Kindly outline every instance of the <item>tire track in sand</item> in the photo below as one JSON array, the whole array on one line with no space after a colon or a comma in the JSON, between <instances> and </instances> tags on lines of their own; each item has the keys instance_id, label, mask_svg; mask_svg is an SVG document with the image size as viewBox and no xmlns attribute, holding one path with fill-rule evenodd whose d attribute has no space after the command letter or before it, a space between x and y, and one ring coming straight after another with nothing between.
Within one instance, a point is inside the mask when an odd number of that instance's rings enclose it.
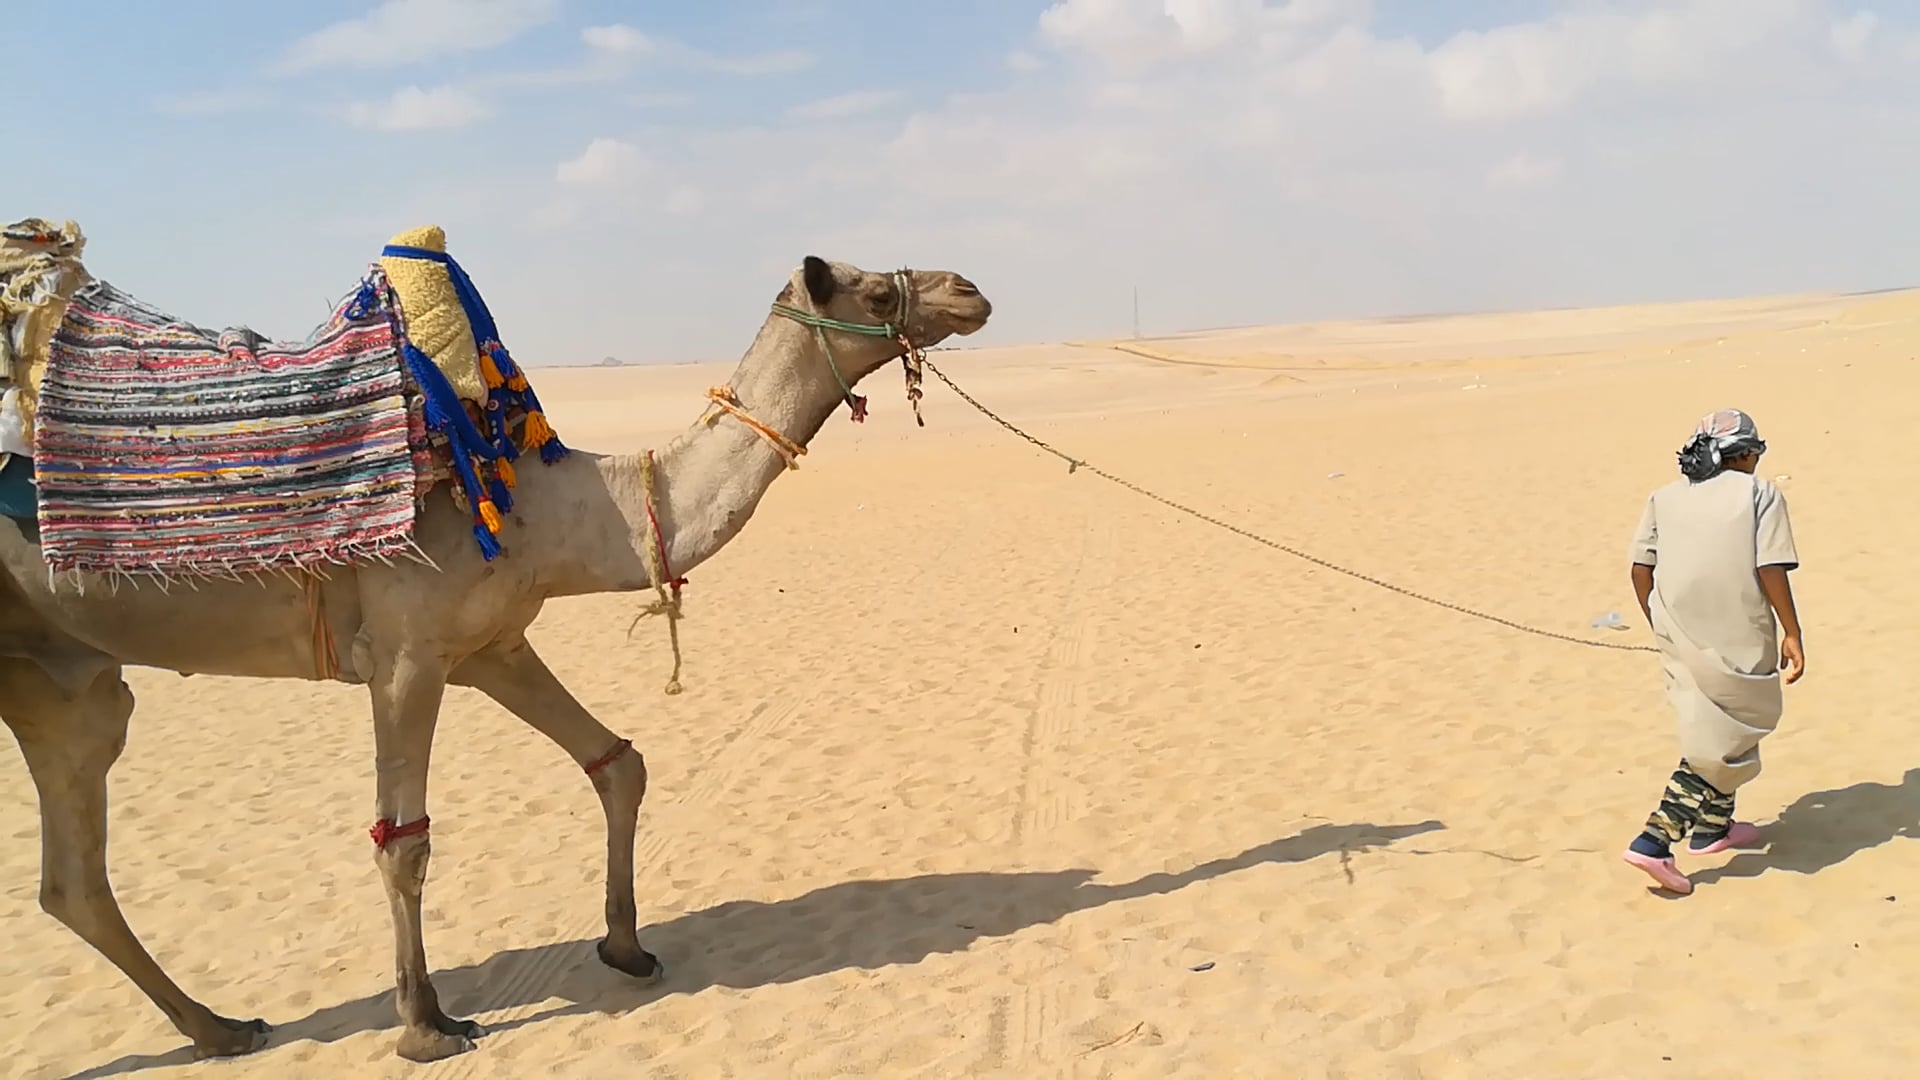
<instances>
[{"instance_id":1,"label":"tire track in sand","mask_svg":"<svg viewBox=\"0 0 1920 1080\"><path fill-rule=\"evenodd\" d=\"M1086 806L1085 790L1060 767L1070 753L1087 704L1085 659L1094 647L1096 632L1090 615L1104 600L1102 594L1118 580L1118 568L1113 565L1115 528L1105 516L1096 513L1083 522L1079 549L1067 585L1068 596L1038 674L1039 694L1022 741L1021 792L1012 828L1012 842L1022 862L1029 866L1044 858L1055 831L1081 816ZM1064 1004L1060 981L1044 976L997 999L989 1016L989 1058L1000 1068L1024 1068L1042 1057L1060 1029ZM1062 938L1070 936L1070 929L1061 929Z\"/></svg>"},{"instance_id":2,"label":"tire track in sand","mask_svg":"<svg viewBox=\"0 0 1920 1080\"><path fill-rule=\"evenodd\" d=\"M1048 834L1084 812L1084 792L1058 768L1061 757L1069 753L1086 706L1084 659L1094 647L1095 632L1089 615L1103 600L1101 595L1117 578L1118 571L1112 564L1115 530L1106 520L1089 519L1082 525L1080 546L1067 584L1068 595L1037 677L1039 692L1022 741L1021 794L1013 829L1013 841L1023 856L1043 854Z\"/></svg>"},{"instance_id":3,"label":"tire track in sand","mask_svg":"<svg viewBox=\"0 0 1920 1080\"><path fill-rule=\"evenodd\" d=\"M710 803L733 787L746 751L777 732L811 704L821 686L816 679L776 702L761 702L714 758L695 774L682 795L667 807L695 806ZM465 1011L475 1017L488 1016L481 1023L488 1031L532 1018L553 995L542 992L579 958L571 951L553 947L534 954L531 958L511 961L503 977L490 982L487 990ZM634 857L636 890L680 830L647 826L644 806L641 833L636 839ZM420 1073L423 1078L454 1080L470 1076L485 1063L485 1035L476 1050L430 1065ZM555 944L604 935L604 913L583 917L561 931Z\"/></svg>"}]
</instances>

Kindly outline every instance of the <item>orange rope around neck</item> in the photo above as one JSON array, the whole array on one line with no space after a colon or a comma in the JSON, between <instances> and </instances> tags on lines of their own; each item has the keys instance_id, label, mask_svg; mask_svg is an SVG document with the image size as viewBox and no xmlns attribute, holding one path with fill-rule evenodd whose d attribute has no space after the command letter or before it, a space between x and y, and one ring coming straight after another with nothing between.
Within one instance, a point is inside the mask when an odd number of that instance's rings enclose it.
<instances>
[{"instance_id":1,"label":"orange rope around neck","mask_svg":"<svg viewBox=\"0 0 1920 1080\"><path fill-rule=\"evenodd\" d=\"M780 454L788 469L798 469L798 457L806 453L806 448L783 435L750 415L740 403L734 390L729 386L718 386L709 388L708 397L713 404L751 429L776 450ZM709 415L709 423L715 417Z\"/></svg>"}]
</instances>

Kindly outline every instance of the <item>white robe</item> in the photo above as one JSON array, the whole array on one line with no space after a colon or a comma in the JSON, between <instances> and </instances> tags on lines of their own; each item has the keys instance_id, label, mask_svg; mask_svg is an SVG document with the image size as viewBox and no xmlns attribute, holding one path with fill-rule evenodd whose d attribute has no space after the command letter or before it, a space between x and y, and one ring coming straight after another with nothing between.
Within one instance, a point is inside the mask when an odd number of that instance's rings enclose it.
<instances>
[{"instance_id":1,"label":"white robe","mask_svg":"<svg viewBox=\"0 0 1920 1080\"><path fill-rule=\"evenodd\" d=\"M1777 726L1783 710L1776 617L1759 584L1758 569L1772 565L1794 570L1799 564L1784 497L1770 481L1731 469L1698 484L1682 480L1656 491L1648 500L1632 549L1633 562L1654 567L1653 623L1669 697L1677 714L1682 756L1697 775L1727 795L1760 774L1759 742Z\"/></svg>"}]
</instances>

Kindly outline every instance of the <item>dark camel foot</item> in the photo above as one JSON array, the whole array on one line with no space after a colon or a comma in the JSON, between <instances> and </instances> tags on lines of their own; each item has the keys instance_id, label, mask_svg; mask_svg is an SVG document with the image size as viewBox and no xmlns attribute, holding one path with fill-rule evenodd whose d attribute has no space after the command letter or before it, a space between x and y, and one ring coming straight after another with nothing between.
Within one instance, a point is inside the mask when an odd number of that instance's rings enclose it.
<instances>
[{"instance_id":1,"label":"dark camel foot","mask_svg":"<svg viewBox=\"0 0 1920 1080\"><path fill-rule=\"evenodd\" d=\"M477 1022L470 1019L458 1019L449 1017L442 1013L433 1019L434 1027L443 1034L477 1040L485 1034L484 1028Z\"/></svg>"},{"instance_id":2,"label":"dark camel foot","mask_svg":"<svg viewBox=\"0 0 1920 1080\"><path fill-rule=\"evenodd\" d=\"M435 1007L427 1025L409 1026L403 1030L396 1046L396 1054L403 1059L419 1063L433 1062L475 1049L474 1041L486 1033L480 1025L472 1020L451 1018Z\"/></svg>"},{"instance_id":3,"label":"dark camel foot","mask_svg":"<svg viewBox=\"0 0 1920 1080\"><path fill-rule=\"evenodd\" d=\"M426 1063L444 1059L475 1049L473 1038L465 1034L445 1032L433 1027L410 1027L403 1030L397 1042L395 1051L398 1057L416 1063Z\"/></svg>"},{"instance_id":4,"label":"dark camel foot","mask_svg":"<svg viewBox=\"0 0 1920 1080\"><path fill-rule=\"evenodd\" d=\"M644 985L658 984L665 977L665 966L654 955L637 946L628 954L611 949L606 939L602 939L597 945L598 956L604 964L639 981Z\"/></svg>"},{"instance_id":5,"label":"dark camel foot","mask_svg":"<svg viewBox=\"0 0 1920 1080\"><path fill-rule=\"evenodd\" d=\"M271 1026L261 1019L236 1020L215 1015L217 1027L208 1038L196 1039L194 1045L194 1056L196 1060L241 1056L255 1052L266 1045Z\"/></svg>"}]
</instances>

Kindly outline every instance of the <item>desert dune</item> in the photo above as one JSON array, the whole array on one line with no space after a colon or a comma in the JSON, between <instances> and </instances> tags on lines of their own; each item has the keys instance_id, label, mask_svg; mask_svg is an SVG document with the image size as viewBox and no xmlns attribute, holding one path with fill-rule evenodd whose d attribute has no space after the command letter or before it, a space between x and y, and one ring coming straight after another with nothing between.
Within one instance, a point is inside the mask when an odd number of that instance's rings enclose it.
<instances>
[{"instance_id":1,"label":"desert dune","mask_svg":"<svg viewBox=\"0 0 1920 1080\"><path fill-rule=\"evenodd\" d=\"M640 990L597 962L604 832L592 789L562 752L473 691L450 689L435 745L426 946L444 1004L488 1027L477 1051L424 1068L393 1059L392 928L367 838L374 779L364 689L130 671L139 706L112 784L111 870L129 921L183 987L219 1012L277 1025L262 1053L204 1065L131 983L38 908L39 829L33 789L17 753L0 754L0 1056L14 1077L1133 1077L1898 1077L1920 1059L1920 847L1920 672L1920 582L1904 562L1920 535L1907 441L1920 393L1920 293L1890 292L1236 329L1145 340L942 351L933 360L999 414L1074 457L1268 538L1437 599L1604 645L1645 645L1624 564L1631 526L1699 414L1726 405L1751 411L1773 446L1761 468L1789 497L1805 566L1796 576L1810 662L1740 812L1769 828L1769 849L1693 861L1695 895L1663 899L1617 857L1657 798L1677 751L1653 657L1534 636L1375 587L1195 520L1035 450L929 379L917 430L892 367L867 380L875 415L861 427L837 414L747 528L687 586L685 694L665 697L666 627L634 619L643 595L553 601L529 636L583 702L645 753L652 776L637 856L642 942L670 967L664 985ZM622 452L664 441L695 416L732 363L533 370L539 392L569 445Z\"/></svg>"}]
</instances>

